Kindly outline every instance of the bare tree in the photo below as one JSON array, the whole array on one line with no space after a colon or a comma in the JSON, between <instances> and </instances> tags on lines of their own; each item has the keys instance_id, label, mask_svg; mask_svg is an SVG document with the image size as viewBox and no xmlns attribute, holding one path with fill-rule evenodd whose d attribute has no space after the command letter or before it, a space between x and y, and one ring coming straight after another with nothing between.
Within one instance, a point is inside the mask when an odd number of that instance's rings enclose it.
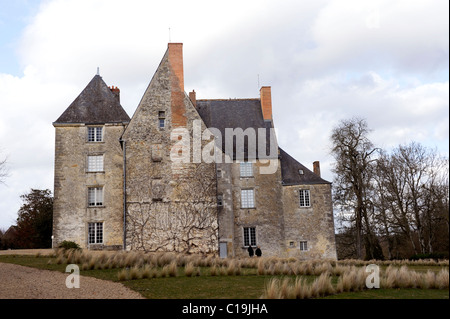
<instances>
[{"instance_id":1,"label":"bare tree","mask_svg":"<svg viewBox=\"0 0 450 319\"><path fill-rule=\"evenodd\" d=\"M0 184L4 184L5 182L6 177L8 177L7 163L7 159L6 157L2 160L0 160Z\"/></svg>"},{"instance_id":2,"label":"bare tree","mask_svg":"<svg viewBox=\"0 0 450 319\"><path fill-rule=\"evenodd\" d=\"M336 204L340 206L343 210L354 213L353 218L356 229L356 249L358 258L362 258L363 239L365 244L366 254L367 258L375 258L376 250L380 250L377 235L373 232L370 213L373 210L371 198L371 181L373 173L373 168L375 160L374 155L377 150L369 139L368 135L370 131L366 122L364 119L355 118L341 121L339 125L333 129L331 139L333 144L332 153L335 159L334 171L335 175L334 186L334 195Z\"/></svg>"},{"instance_id":3,"label":"bare tree","mask_svg":"<svg viewBox=\"0 0 450 319\"><path fill-rule=\"evenodd\" d=\"M394 258L399 254L396 250L398 236L403 237L410 243L412 248L416 250L414 239L414 231L411 227L410 220L410 213L406 190L406 182L404 177L400 171L398 166L392 156L382 150L376 164L376 170L377 174L374 174L374 188L376 189L373 200L376 207L376 218L377 222L381 227L381 233L387 241L388 247L388 258Z\"/></svg>"},{"instance_id":4,"label":"bare tree","mask_svg":"<svg viewBox=\"0 0 450 319\"><path fill-rule=\"evenodd\" d=\"M376 180L384 201L390 203L390 225L401 231L408 239L415 254L422 253L433 253L433 248L432 244L437 235L435 230L438 223L445 222L448 230L448 159L444 159L438 156L436 151L430 150L417 143L413 142L407 145L401 145L395 149L392 154L382 156L378 162L378 176Z\"/></svg>"}]
</instances>

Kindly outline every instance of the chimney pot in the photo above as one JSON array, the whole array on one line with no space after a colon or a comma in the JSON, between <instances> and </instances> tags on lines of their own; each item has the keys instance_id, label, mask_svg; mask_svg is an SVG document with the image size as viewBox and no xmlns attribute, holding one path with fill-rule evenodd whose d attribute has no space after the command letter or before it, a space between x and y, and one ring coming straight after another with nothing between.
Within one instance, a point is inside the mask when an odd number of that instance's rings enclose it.
<instances>
[{"instance_id":1,"label":"chimney pot","mask_svg":"<svg viewBox=\"0 0 450 319\"><path fill-rule=\"evenodd\" d=\"M112 92L119 102L120 104L120 89L118 87L112 86L110 88L111 92Z\"/></svg>"}]
</instances>

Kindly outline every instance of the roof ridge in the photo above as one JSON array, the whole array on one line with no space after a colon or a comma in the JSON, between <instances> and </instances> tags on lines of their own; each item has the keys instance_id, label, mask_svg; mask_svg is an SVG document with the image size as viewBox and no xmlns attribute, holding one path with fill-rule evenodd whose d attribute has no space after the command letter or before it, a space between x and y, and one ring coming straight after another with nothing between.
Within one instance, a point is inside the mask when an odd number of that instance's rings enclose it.
<instances>
[{"instance_id":1,"label":"roof ridge","mask_svg":"<svg viewBox=\"0 0 450 319\"><path fill-rule=\"evenodd\" d=\"M260 100L260 98L231 98L225 99L227 98L224 98L220 99L196 99L196 101L230 101L247 100Z\"/></svg>"}]
</instances>

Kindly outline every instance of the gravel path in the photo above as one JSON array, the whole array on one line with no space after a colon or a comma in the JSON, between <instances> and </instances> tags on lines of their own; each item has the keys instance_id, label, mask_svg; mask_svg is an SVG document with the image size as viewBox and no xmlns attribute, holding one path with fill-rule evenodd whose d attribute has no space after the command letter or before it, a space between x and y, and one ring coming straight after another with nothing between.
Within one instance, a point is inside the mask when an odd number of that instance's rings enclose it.
<instances>
[{"instance_id":1,"label":"gravel path","mask_svg":"<svg viewBox=\"0 0 450 319\"><path fill-rule=\"evenodd\" d=\"M90 277L80 276L80 288L72 288L70 289L66 287L66 280L70 274L55 271L43 270L17 265L5 263L0 263L0 299L144 299L140 294L127 288L121 284L109 281L102 280Z\"/></svg>"}]
</instances>

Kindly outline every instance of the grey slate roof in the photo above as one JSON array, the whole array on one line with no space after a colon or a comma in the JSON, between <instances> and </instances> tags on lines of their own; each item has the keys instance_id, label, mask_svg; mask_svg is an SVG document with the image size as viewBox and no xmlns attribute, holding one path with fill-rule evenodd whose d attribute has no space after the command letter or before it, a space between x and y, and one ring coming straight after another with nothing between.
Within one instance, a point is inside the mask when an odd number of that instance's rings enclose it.
<instances>
[{"instance_id":1,"label":"grey slate roof","mask_svg":"<svg viewBox=\"0 0 450 319\"><path fill-rule=\"evenodd\" d=\"M283 149L279 148L280 154L281 169L282 179L283 185L288 185L311 184L331 184L331 183L323 179L307 168L296 160L286 152ZM299 170L302 170L303 174L299 174Z\"/></svg>"},{"instance_id":2,"label":"grey slate roof","mask_svg":"<svg viewBox=\"0 0 450 319\"><path fill-rule=\"evenodd\" d=\"M244 131L249 128L254 129L256 134L256 141L258 141L258 129L262 128L266 129L271 127L271 122L264 121L261 108L261 104L259 99L234 99L222 100L196 100L196 109L208 128L216 128L222 133L222 148L225 152L225 144L226 128L240 128ZM262 156L270 154L270 137L268 129L266 132L266 153ZM248 152L248 146L246 142L244 145L244 152L246 156ZM256 155L259 157L258 151L256 146ZM236 143L236 139L234 137L234 144Z\"/></svg>"},{"instance_id":3,"label":"grey slate roof","mask_svg":"<svg viewBox=\"0 0 450 319\"><path fill-rule=\"evenodd\" d=\"M55 124L60 123L79 123L92 124L115 123L129 122L130 118L120 104L119 100L110 89L103 80L100 75L95 75L86 87L55 122Z\"/></svg>"},{"instance_id":4,"label":"grey slate roof","mask_svg":"<svg viewBox=\"0 0 450 319\"><path fill-rule=\"evenodd\" d=\"M270 128L273 123L264 121L261 108L261 103L259 99L231 99L227 100L196 100L196 109L208 128L212 127L219 129L222 135L222 148L225 152L225 128L241 128L244 130L248 128L253 128L256 130L259 128ZM282 181L284 185L315 184L331 184L317 175L296 160L282 149L278 147L281 165ZM270 142L268 136L266 140L267 145L266 154L269 154L269 146ZM299 170L303 170L303 175L299 174Z\"/></svg>"}]
</instances>

